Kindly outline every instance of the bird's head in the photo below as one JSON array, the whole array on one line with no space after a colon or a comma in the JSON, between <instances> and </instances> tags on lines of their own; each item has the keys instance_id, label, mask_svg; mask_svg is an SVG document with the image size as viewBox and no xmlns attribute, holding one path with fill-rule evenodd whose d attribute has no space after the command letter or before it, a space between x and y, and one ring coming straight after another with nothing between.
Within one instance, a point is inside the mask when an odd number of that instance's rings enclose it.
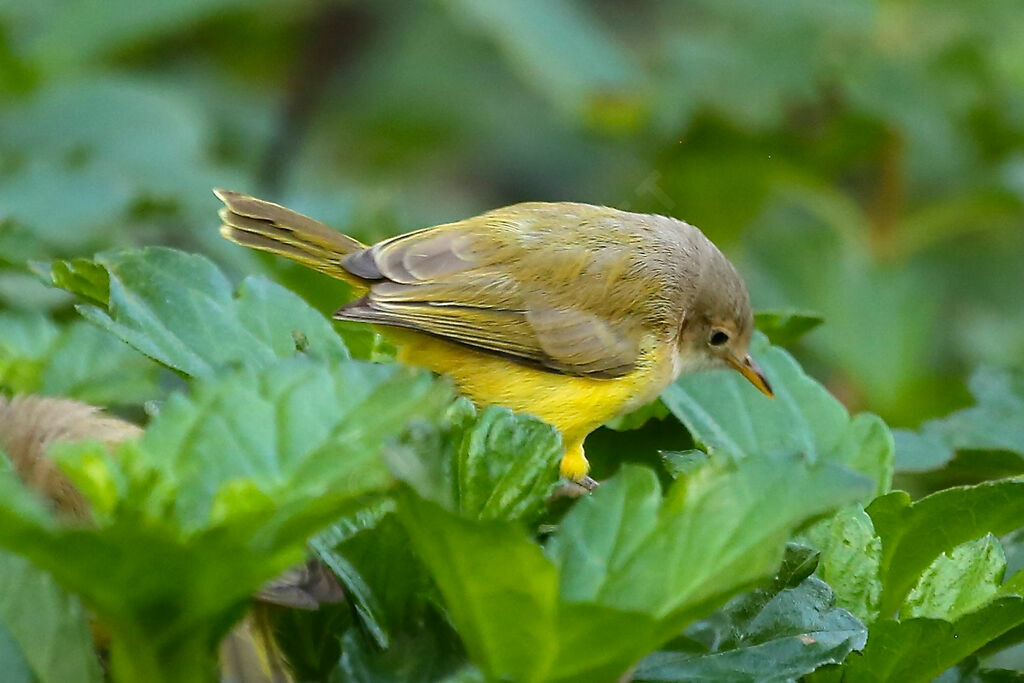
<instances>
[{"instance_id":1,"label":"bird's head","mask_svg":"<svg viewBox=\"0 0 1024 683\"><path fill-rule=\"evenodd\" d=\"M729 261L716 249L700 275L695 298L687 310L681 325L677 350L678 368L680 372L708 368L731 368L739 372L766 396L773 397L773 391L763 372L748 351L754 327L753 314L748 291L743 279Z\"/></svg>"}]
</instances>

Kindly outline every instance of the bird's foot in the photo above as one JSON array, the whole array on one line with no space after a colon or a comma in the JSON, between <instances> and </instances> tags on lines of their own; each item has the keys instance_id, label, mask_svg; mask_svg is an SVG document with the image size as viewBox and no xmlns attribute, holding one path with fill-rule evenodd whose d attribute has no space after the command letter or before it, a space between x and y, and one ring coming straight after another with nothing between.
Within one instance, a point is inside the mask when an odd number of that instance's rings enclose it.
<instances>
[{"instance_id":1,"label":"bird's foot","mask_svg":"<svg viewBox=\"0 0 1024 683\"><path fill-rule=\"evenodd\" d=\"M556 500L562 498L578 498L593 492L599 486L599 482L588 476L584 476L581 480L577 481L571 480L564 481L552 491L549 501Z\"/></svg>"}]
</instances>

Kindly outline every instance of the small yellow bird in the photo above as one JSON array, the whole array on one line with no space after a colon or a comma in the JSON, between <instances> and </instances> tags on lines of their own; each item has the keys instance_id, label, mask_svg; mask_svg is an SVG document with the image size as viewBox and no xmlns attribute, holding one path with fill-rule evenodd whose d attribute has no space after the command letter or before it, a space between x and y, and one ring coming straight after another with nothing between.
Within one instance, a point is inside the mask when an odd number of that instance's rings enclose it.
<instances>
[{"instance_id":1,"label":"small yellow bird","mask_svg":"<svg viewBox=\"0 0 1024 683\"><path fill-rule=\"evenodd\" d=\"M461 392L480 405L496 404L539 417L561 430L566 451L559 466L562 475L576 482L590 482L582 443L589 433L612 418L651 401L681 373L702 368L733 367L765 394L773 396L767 379L747 351L754 326L747 285L729 261L698 228L675 219L577 203L524 203L497 209L472 218L404 234L368 246L317 221L275 204L232 191L214 190L226 206L220 210L222 236L241 245L279 254L351 284L359 297L334 313L336 319L371 323L399 346L399 360L451 376Z\"/></svg>"}]
</instances>

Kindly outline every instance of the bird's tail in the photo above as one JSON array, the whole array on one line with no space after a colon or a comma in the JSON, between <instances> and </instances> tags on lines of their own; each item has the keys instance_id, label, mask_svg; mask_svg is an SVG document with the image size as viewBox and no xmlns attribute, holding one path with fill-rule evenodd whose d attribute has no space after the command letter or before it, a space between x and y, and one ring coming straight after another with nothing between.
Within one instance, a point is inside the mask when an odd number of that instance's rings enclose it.
<instances>
[{"instance_id":1,"label":"bird's tail","mask_svg":"<svg viewBox=\"0 0 1024 683\"><path fill-rule=\"evenodd\" d=\"M223 237L240 245L280 255L349 283L358 289L366 289L366 282L341 267L341 259L346 255L367 248L361 242L334 230L320 222L279 205L236 192L217 189L213 193L226 205L218 212L222 222L220 230Z\"/></svg>"}]
</instances>

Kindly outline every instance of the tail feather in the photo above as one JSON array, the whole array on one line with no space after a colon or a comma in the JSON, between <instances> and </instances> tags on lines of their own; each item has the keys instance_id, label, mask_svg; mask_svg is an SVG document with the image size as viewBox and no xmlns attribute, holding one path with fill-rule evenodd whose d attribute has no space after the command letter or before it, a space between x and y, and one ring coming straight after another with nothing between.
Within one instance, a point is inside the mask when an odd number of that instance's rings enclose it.
<instances>
[{"instance_id":1,"label":"tail feather","mask_svg":"<svg viewBox=\"0 0 1024 683\"><path fill-rule=\"evenodd\" d=\"M362 243L313 219L276 204L236 192L218 189L213 192L226 205L218 212L223 224L220 230L223 237L244 246L281 255L361 288L365 288L365 282L342 267L340 262L344 256L367 248Z\"/></svg>"}]
</instances>

